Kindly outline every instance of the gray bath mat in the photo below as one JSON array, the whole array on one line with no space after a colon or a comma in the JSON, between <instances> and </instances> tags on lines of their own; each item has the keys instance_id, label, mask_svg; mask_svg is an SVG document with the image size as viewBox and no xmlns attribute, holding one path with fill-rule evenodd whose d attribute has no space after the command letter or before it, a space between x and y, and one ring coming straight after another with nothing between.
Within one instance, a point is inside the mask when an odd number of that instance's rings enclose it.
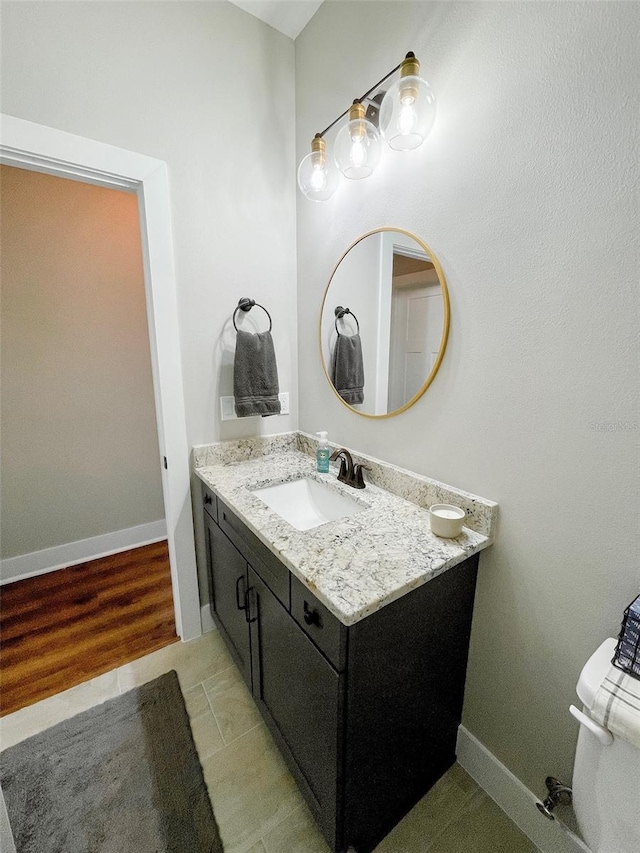
<instances>
[{"instance_id":1,"label":"gray bath mat","mask_svg":"<svg viewBox=\"0 0 640 853\"><path fill-rule=\"evenodd\" d=\"M209 800L176 673L171 672L147 684L86 711L4 751L0 756L1 782L18 853L222 853L223 849Z\"/></svg>"}]
</instances>

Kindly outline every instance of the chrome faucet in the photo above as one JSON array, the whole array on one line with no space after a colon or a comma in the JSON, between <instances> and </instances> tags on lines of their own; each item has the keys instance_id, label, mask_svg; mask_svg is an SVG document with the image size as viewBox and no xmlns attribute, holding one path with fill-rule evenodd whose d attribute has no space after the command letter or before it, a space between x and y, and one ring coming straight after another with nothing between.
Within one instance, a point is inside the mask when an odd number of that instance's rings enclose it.
<instances>
[{"instance_id":1,"label":"chrome faucet","mask_svg":"<svg viewBox=\"0 0 640 853\"><path fill-rule=\"evenodd\" d=\"M330 461L335 461L340 458L340 469L337 479L342 482L356 489L365 489L365 484L362 471L371 469L359 463L354 463L350 452L344 448L340 448L333 453L330 457Z\"/></svg>"}]
</instances>

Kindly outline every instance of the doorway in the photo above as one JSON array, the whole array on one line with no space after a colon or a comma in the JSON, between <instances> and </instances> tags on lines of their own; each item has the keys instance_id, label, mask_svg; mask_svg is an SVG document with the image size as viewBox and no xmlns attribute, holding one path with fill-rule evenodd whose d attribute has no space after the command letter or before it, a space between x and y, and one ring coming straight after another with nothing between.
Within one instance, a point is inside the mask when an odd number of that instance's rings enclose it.
<instances>
[{"instance_id":1,"label":"doorway","mask_svg":"<svg viewBox=\"0 0 640 853\"><path fill-rule=\"evenodd\" d=\"M166 164L157 159L2 114L0 129L0 163L108 187L125 189L136 193L139 205L147 312L159 449L164 462L161 473L177 634L185 641L201 635L201 624L190 493L189 462L177 321L177 304Z\"/></svg>"},{"instance_id":2,"label":"doorway","mask_svg":"<svg viewBox=\"0 0 640 853\"><path fill-rule=\"evenodd\" d=\"M2 716L176 641L147 324L139 220L136 194L0 164L2 316L2 491L1 552L4 583L0 616L2 656Z\"/></svg>"}]
</instances>

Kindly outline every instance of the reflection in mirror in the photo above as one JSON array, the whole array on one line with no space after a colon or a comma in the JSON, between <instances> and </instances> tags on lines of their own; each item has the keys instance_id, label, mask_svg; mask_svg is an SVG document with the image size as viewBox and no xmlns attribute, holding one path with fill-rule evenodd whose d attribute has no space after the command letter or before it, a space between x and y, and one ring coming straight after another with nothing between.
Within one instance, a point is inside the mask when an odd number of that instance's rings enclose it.
<instances>
[{"instance_id":1,"label":"reflection in mirror","mask_svg":"<svg viewBox=\"0 0 640 853\"><path fill-rule=\"evenodd\" d=\"M355 411L370 417L380 417L403 411L423 394L436 373L444 354L449 328L449 304L446 283L439 263L426 244L408 232L397 229L384 228L364 235L349 248L337 264L326 290L322 308L320 332L323 364L328 378L337 394Z\"/></svg>"}]
</instances>

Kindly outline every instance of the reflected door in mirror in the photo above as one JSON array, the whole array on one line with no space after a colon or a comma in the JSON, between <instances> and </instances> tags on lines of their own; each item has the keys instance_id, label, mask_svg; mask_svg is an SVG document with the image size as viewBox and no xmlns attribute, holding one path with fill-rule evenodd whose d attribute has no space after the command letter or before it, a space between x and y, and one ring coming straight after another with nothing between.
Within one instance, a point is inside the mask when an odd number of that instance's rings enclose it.
<instances>
[{"instance_id":1,"label":"reflected door in mirror","mask_svg":"<svg viewBox=\"0 0 640 853\"><path fill-rule=\"evenodd\" d=\"M429 260L409 257L394 250L392 286L389 374L388 411L391 412L402 407L406 402L418 393L434 365L439 351L444 319L444 305L442 291L433 263Z\"/></svg>"}]
</instances>

